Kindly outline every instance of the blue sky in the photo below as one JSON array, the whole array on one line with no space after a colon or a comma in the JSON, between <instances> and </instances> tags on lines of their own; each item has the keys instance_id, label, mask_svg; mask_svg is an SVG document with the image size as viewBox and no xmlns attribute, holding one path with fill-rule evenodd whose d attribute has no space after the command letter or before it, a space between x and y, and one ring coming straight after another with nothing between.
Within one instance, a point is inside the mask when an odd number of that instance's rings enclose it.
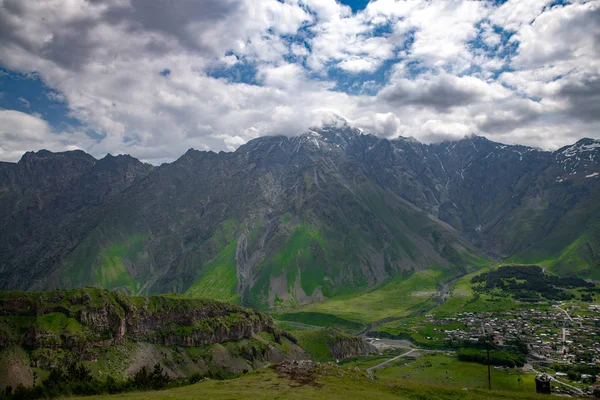
<instances>
[{"instance_id":1,"label":"blue sky","mask_svg":"<svg viewBox=\"0 0 600 400\"><path fill-rule=\"evenodd\" d=\"M69 109L60 93L46 86L37 74L33 73L21 73L0 68L0 106L1 108L16 110L25 113L36 114L58 129L63 129L75 127L80 127L81 123L76 119L69 116Z\"/></svg>"},{"instance_id":2,"label":"blue sky","mask_svg":"<svg viewBox=\"0 0 600 400\"><path fill-rule=\"evenodd\" d=\"M457 139L474 133L494 140L554 149L585 136L599 137L599 64L598 48L600 1L426 1L380 0L372 1L296 0L178 1L157 0L153 8L138 0L101 4L80 0L37 3L0 0L0 46L0 160L18 160L25 151L46 148L55 151L80 148L98 157L108 153L129 153L151 163L173 160L190 147L206 150L232 150L256 136L276 134L295 135L338 114L356 126L382 137L412 136L426 142Z\"/></svg>"},{"instance_id":3,"label":"blue sky","mask_svg":"<svg viewBox=\"0 0 600 400\"><path fill-rule=\"evenodd\" d=\"M362 10L366 7L369 2L368 0L343 0L345 1L341 1L341 3L350 7L355 14L358 11Z\"/></svg>"}]
</instances>

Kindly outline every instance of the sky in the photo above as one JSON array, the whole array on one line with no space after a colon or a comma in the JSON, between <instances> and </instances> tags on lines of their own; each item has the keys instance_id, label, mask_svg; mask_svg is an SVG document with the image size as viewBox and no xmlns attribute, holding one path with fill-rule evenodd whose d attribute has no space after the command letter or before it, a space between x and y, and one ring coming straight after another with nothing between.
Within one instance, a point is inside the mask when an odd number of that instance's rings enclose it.
<instances>
[{"instance_id":1,"label":"sky","mask_svg":"<svg viewBox=\"0 0 600 400\"><path fill-rule=\"evenodd\" d=\"M296 135L340 115L352 125L383 138L412 137L427 143L454 140L474 134L505 143L515 143L553 150L584 137L600 138L600 1L525 0L485 1L308 0L50 0L42 1L0 0L0 161L18 161L25 151L44 149L55 151L82 149L97 157L112 154L128 154L154 164L175 160L188 149L231 151L250 140L265 135Z\"/></svg>"}]
</instances>

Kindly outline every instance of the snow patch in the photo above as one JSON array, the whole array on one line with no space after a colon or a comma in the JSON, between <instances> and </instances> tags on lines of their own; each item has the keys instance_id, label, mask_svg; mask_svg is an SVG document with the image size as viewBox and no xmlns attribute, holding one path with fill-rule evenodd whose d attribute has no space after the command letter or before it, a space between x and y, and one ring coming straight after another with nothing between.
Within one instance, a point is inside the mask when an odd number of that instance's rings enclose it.
<instances>
[{"instance_id":1,"label":"snow patch","mask_svg":"<svg viewBox=\"0 0 600 400\"><path fill-rule=\"evenodd\" d=\"M594 173L587 175L586 174L586 178L592 178L600 176L600 173L598 172L594 172Z\"/></svg>"},{"instance_id":2,"label":"snow patch","mask_svg":"<svg viewBox=\"0 0 600 400\"><path fill-rule=\"evenodd\" d=\"M562 152L562 155L566 157L572 157L577 155L578 153L594 151L596 149L600 149L600 142L598 141L594 141L593 143L580 145L576 144L566 149Z\"/></svg>"}]
</instances>

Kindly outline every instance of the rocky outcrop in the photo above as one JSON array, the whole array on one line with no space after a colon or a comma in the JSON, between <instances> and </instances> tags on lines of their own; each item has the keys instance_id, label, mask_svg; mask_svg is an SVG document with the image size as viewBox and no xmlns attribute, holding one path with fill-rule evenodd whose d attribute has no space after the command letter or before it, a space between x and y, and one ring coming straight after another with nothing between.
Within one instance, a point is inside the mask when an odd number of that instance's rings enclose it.
<instances>
[{"instance_id":1,"label":"rocky outcrop","mask_svg":"<svg viewBox=\"0 0 600 400\"><path fill-rule=\"evenodd\" d=\"M340 332L335 332L333 335L334 339L327 344L333 357L339 360L377 352L377 349L372 345L366 342L363 338L347 335Z\"/></svg>"},{"instance_id":2,"label":"rocky outcrop","mask_svg":"<svg viewBox=\"0 0 600 400\"><path fill-rule=\"evenodd\" d=\"M374 353L378 350L374 346L368 343L363 339L359 337L352 337L343 339L329 345L331 351L333 356L337 359L341 359L353 357L367 354Z\"/></svg>"},{"instance_id":3,"label":"rocky outcrop","mask_svg":"<svg viewBox=\"0 0 600 400\"><path fill-rule=\"evenodd\" d=\"M197 347L249 338L263 332L269 332L278 343L281 339L281 332L275 327L271 318L259 312L222 302L205 299L193 299L166 297L134 297L99 289L86 288L77 290L42 293L11 292L0 294L0 316L24 317L18 330L5 325L0 333L0 348L13 344L34 347L68 348L85 347L99 347L131 341L152 343L167 346ZM293 339L287 332L286 337Z\"/></svg>"}]
</instances>

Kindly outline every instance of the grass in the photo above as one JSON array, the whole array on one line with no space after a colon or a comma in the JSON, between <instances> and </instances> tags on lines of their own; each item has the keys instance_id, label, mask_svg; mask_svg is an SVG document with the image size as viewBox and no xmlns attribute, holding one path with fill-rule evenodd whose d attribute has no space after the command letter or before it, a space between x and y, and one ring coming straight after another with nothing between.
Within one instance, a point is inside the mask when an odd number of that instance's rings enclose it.
<instances>
[{"instance_id":1,"label":"grass","mask_svg":"<svg viewBox=\"0 0 600 400\"><path fill-rule=\"evenodd\" d=\"M366 369L377 365L389 360L394 357L407 352L407 349L403 348L396 349L387 349L380 353L375 353L367 355L359 356L354 357L345 359L340 361L339 365L355 367Z\"/></svg>"},{"instance_id":2,"label":"grass","mask_svg":"<svg viewBox=\"0 0 600 400\"><path fill-rule=\"evenodd\" d=\"M376 374L383 379L397 378L430 384L441 384L453 386L473 388L487 388L488 384L487 377L487 366L477 363L460 361L457 357L442 354L424 355L413 361L400 359L396 361L388 368L377 370ZM504 370L491 368L492 387L501 390L525 392L535 392L534 374L523 374L519 368Z\"/></svg>"},{"instance_id":3,"label":"grass","mask_svg":"<svg viewBox=\"0 0 600 400\"><path fill-rule=\"evenodd\" d=\"M408 279L397 278L371 291L355 296L339 297L303 307L297 311L305 313L310 312L331 314L349 321L360 323L370 323L388 317L405 317L433 305L430 298L438 289L438 281L443 272L432 270L414 273Z\"/></svg>"},{"instance_id":4,"label":"grass","mask_svg":"<svg viewBox=\"0 0 600 400\"><path fill-rule=\"evenodd\" d=\"M300 272L300 285L305 294L309 296L313 294L314 290L324 283L326 264L322 254L325 243L318 230L308 224L300 224L294 228L290 236L280 250L276 252L269 258L259 264L259 279L252 290L256 304L261 304L259 297L267 295L271 277L280 277L285 272L288 292L293 293L298 273Z\"/></svg>"},{"instance_id":5,"label":"grass","mask_svg":"<svg viewBox=\"0 0 600 400\"><path fill-rule=\"evenodd\" d=\"M131 293L135 293L140 286L132 277L127 268L126 262L134 263L143 251L148 236L140 234L135 234L127 236L120 236L113 245L104 248L98 247L105 243L104 237L95 229L86 241L79 245L64 261L64 268L62 273L63 285L72 287L77 286L93 285L108 289L121 289L126 288ZM90 268L97 265L95 269Z\"/></svg>"},{"instance_id":6,"label":"grass","mask_svg":"<svg viewBox=\"0 0 600 400\"><path fill-rule=\"evenodd\" d=\"M282 322L296 322L308 325L323 327L335 327L352 332L361 330L364 326L363 324L350 321L328 313L312 312L293 312L273 316L278 320Z\"/></svg>"},{"instance_id":7,"label":"grass","mask_svg":"<svg viewBox=\"0 0 600 400\"><path fill-rule=\"evenodd\" d=\"M468 274L456 280L451 287L451 296L441 305L431 312L439 316L451 316L458 312L498 312L505 311L520 307L519 304L510 298L504 297L500 297L490 294L483 294L475 295L471 286L471 279L475 276L493 269L495 266L487 266L477 271Z\"/></svg>"},{"instance_id":8,"label":"grass","mask_svg":"<svg viewBox=\"0 0 600 400\"><path fill-rule=\"evenodd\" d=\"M72 334L83 334L85 328L75 318L71 318L62 313L51 313L37 317L37 327L45 331L50 332L67 335Z\"/></svg>"},{"instance_id":9,"label":"grass","mask_svg":"<svg viewBox=\"0 0 600 400\"><path fill-rule=\"evenodd\" d=\"M324 329L319 329L317 330L308 330L292 331L291 333L295 336L298 341L298 345L308 352L314 360L323 362L326 361L333 361L334 359L327 344L332 340L330 332Z\"/></svg>"},{"instance_id":10,"label":"grass","mask_svg":"<svg viewBox=\"0 0 600 400\"><path fill-rule=\"evenodd\" d=\"M533 243L525 249L510 257L509 261L525 264L538 264L561 276L578 276L585 279L600 280L600 274L598 250L600 246L600 237L598 233L600 228L600 220L599 216L600 205L597 201L591 200L580 204L558 220L552 231L541 240ZM591 199L595 199L592 194Z\"/></svg>"},{"instance_id":11,"label":"grass","mask_svg":"<svg viewBox=\"0 0 600 400\"><path fill-rule=\"evenodd\" d=\"M143 251L143 247L146 239L145 235L131 235L127 240L104 249L101 253L102 261L100 266L94 271L95 277L95 285L107 289L128 288L131 293L136 293L138 286L127 269L125 262L134 262L138 259L138 254Z\"/></svg>"},{"instance_id":12,"label":"grass","mask_svg":"<svg viewBox=\"0 0 600 400\"><path fill-rule=\"evenodd\" d=\"M189 400L203 398L216 400L221 399L268 399L329 399L333 400L360 399L431 400L451 400L458 399L467 400L484 399L497 400L541 399L545 397L527 393L490 391L478 389L461 390L461 388L444 385L426 384L392 379L372 380L365 377L362 371L356 371L345 367L325 366L320 369L318 374L305 380L294 379L280 374L271 368L255 371L234 379L224 381L210 380L189 386L161 391L132 393L113 395L85 397L90 400L164 400L168 399Z\"/></svg>"},{"instance_id":13,"label":"grass","mask_svg":"<svg viewBox=\"0 0 600 400\"><path fill-rule=\"evenodd\" d=\"M237 277L236 261L235 259L237 242L233 241L226 246L213 260L209 265L202 270L200 278L184 293L191 297L207 297L239 304L240 300L240 296L236 291L238 282Z\"/></svg>"},{"instance_id":14,"label":"grass","mask_svg":"<svg viewBox=\"0 0 600 400\"><path fill-rule=\"evenodd\" d=\"M574 275L583 277L587 279L600 280L600 268L595 267L598 263L598 258L597 251L600 247L600 236L596 233L589 232L581 236L564 250L556 259L545 263L551 271L562 276L572 276Z\"/></svg>"}]
</instances>

